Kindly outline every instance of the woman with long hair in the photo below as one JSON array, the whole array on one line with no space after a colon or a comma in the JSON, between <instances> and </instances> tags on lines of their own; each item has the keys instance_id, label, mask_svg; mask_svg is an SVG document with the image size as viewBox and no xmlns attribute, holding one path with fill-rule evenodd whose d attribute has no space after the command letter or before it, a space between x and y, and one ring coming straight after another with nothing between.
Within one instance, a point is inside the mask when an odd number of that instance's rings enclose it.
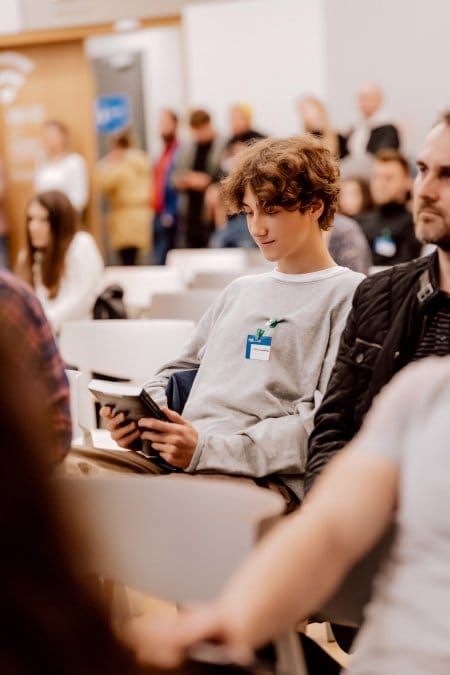
<instances>
[{"instance_id":1,"label":"woman with long hair","mask_svg":"<svg viewBox=\"0 0 450 675\"><path fill-rule=\"evenodd\" d=\"M98 293L103 269L103 261L93 237L87 232L77 230L78 222L77 214L71 203L64 193L54 190L35 195L30 201L26 210L26 246L20 253L16 273L33 287L42 305L55 333L59 333L62 323L68 320L75 319L89 318Z\"/></svg>"}]
</instances>

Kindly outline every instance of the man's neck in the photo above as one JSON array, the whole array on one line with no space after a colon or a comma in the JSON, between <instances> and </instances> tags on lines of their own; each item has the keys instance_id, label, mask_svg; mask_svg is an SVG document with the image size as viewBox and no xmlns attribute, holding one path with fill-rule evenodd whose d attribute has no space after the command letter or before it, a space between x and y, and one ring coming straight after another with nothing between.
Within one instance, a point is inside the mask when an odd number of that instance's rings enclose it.
<instances>
[{"instance_id":1,"label":"man's neck","mask_svg":"<svg viewBox=\"0 0 450 675\"><path fill-rule=\"evenodd\" d=\"M446 251L440 248L438 249L439 271L439 289L449 294L450 294L450 251Z\"/></svg>"}]
</instances>

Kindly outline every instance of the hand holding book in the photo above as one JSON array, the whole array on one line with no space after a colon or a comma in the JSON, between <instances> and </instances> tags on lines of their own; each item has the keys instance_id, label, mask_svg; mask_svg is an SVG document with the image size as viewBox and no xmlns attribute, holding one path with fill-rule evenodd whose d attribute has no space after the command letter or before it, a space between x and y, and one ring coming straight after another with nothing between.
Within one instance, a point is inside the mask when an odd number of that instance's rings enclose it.
<instances>
[{"instance_id":1,"label":"hand holding book","mask_svg":"<svg viewBox=\"0 0 450 675\"><path fill-rule=\"evenodd\" d=\"M153 451L152 459L161 459L173 468L184 469L189 465L196 448L198 440L198 433L191 423L167 407L160 408L147 392L138 386L122 383L99 380L92 380L88 388L102 405L100 412L101 417L106 420L108 429L112 437L120 447L143 451L143 444L139 441L147 441Z\"/></svg>"}]
</instances>

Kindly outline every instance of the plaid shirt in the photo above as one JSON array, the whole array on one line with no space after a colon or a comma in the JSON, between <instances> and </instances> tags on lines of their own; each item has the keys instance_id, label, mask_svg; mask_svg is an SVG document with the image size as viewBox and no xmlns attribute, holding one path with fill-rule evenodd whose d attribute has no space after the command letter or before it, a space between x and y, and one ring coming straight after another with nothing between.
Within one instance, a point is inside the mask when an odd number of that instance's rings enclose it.
<instances>
[{"instance_id":1,"label":"plaid shirt","mask_svg":"<svg viewBox=\"0 0 450 675\"><path fill-rule=\"evenodd\" d=\"M38 386L40 396L45 396L50 406L53 428L56 436L55 461L61 461L70 449L71 439L71 423L69 397L69 385L64 369L64 365L60 356L49 324L39 302L30 288L9 273L0 272L0 325L10 333L18 350L23 346L30 358L27 367L31 367L30 381Z\"/></svg>"}]
</instances>

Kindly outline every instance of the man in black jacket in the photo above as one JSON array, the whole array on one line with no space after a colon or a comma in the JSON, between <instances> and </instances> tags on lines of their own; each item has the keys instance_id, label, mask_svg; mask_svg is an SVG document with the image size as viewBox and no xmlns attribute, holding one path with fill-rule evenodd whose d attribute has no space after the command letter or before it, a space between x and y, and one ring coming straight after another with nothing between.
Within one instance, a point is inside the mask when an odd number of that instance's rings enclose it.
<instances>
[{"instance_id":1,"label":"man in black jacket","mask_svg":"<svg viewBox=\"0 0 450 675\"><path fill-rule=\"evenodd\" d=\"M421 242L435 244L437 248L434 254L408 263L400 264L366 279L356 290L350 315L341 340L336 362L322 403L315 417L315 427L310 438L305 487L308 491L316 477L332 456L355 436L375 396L396 372L412 361L431 355L450 355L450 110L441 116L426 138L417 163L418 171L414 186L414 217L416 236Z\"/></svg>"}]
</instances>

